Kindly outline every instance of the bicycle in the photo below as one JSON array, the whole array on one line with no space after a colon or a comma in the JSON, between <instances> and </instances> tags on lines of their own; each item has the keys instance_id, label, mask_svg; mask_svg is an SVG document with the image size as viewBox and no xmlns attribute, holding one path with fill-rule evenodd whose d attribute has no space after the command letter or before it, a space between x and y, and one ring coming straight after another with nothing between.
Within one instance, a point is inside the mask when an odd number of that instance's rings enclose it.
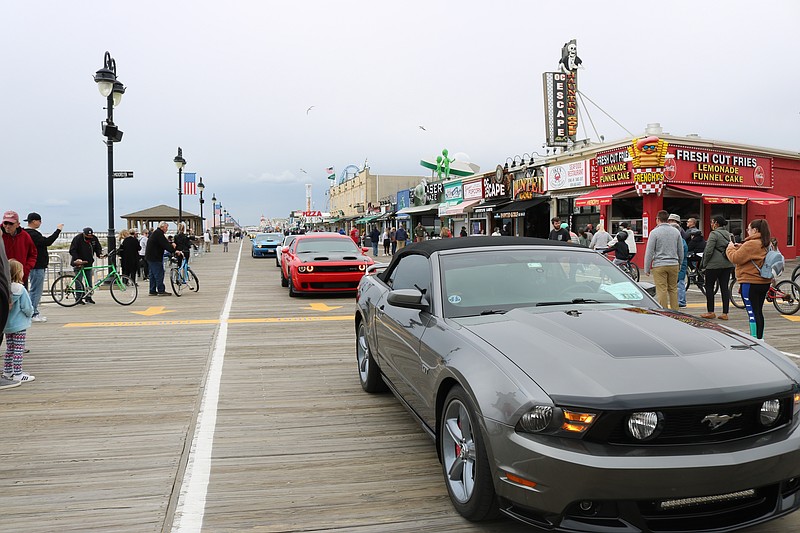
<instances>
[{"instance_id":1,"label":"bicycle","mask_svg":"<svg viewBox=\"0 0 800 533\"><path fill-rule=\"evenodd\" d=\"M706 296L705 275L703 271L700 267L702 256L702 254L692 254L688 259L686 275L687 276L686 283L687 288L694 284L698 287L702 294ZM717 280L714 285L712 294L716 295L719 290L719 281Z\"/></svg>"},{"instance_id":2,"label":"bicycle","mask_svg":"<svg viewBox=\"0 0 800 533\"><path fill-rule=\"evenodd\" d=\"M639 282L640 278L640 271L638 266L630 260L628 260L622 263L616 264L626 275L636 282ZM608 255L601 250L597 252L604 256L613 263L613 260L608 257Z\"/></svg>"},{"instance_id":3,"label":"bicycle","mask_svg":"<svg viewBox=\"0 0 800 533\"><path fill-rule=\"evenodd\" d=\"M798 278L800 278L800 264L793 269L791 277L791 281L798 283Z\"/></svg>"},{"instance_id":4,"label":"bicycle","mask_svg":"<svg viewBox=\"0 0 800 533\"><path fill-rule=\"evenodd\" d=\"M800 308L800 286L793 281L787 279L771 284L766 295L766 301L771 302L779 313L786 315L791 315L796 313ZM741 286L737 280L733 279L730 284L731 302L734 306L740 309L745 309L744 299L741 296Z\"/></svg>"},{"instance_id":5,"label":"bicycle","mask_svg":"<svg viewBox=\"0 0 800 533\"><path fill-rule=\"evenodd\" d=\"M82 302L85 298L90 297L104 284L108 282L111 296L118 304L126 306L133 304L136 300L138 295L138 286L131 278L118 272L115 266L114 251L109 256L108 265L80 267L74 274L63 274L54 280L50 289L50 293L54 301L58 304L65 307L72 307ZM102 270L108 272L92 285L89 281L87 272L97 271L99 276Z\"/></svg>"},{"instance_id":6,"label":"bicycle","mask_svg":"<svg viewBox=\"0 0 800 533\"><path fill-rule=\"evenodd\" d=\"M170 270L170 282L174 295L180 297L184 287L194 292L199 291L199 281L196 275L188 265L188 259L177 255L170 258L170 263L173 265Z\"/></svg>"}]
</instances>

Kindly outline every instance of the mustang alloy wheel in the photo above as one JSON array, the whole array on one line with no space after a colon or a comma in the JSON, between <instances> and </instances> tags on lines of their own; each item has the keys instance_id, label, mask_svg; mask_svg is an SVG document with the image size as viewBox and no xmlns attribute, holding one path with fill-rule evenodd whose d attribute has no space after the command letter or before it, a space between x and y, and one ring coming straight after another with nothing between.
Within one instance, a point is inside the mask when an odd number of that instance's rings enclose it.
<instances>
[{"instance_id":1,"label":"mustang alloy wheel","mask_svg":"<svg viewBox=\"0 0 800 533\"><path fill-rule=\"evenodd\" d=\"M381 378L379 369L374 359L370 350L366 336L366 327L363 321L359 324L356 345L356 355L360 382L364 391L371 393L383 392L388 389L386 385Z\"/></svg>"},{"instance_id":2,"label":"mustang alloy wheel","mask_svg":"<svg viewBox=\"0 0 800 533\"><path fill-rule=\"evenodd\" d=\"M492 476L476 414L471 401L463 388L456 386L448 393L438 426L438 437L441 461L447 489L453 505L460 514L471 521L479 521L496 517L498 513L498 503L491 477Z\"/></svg>"}]
</instances>

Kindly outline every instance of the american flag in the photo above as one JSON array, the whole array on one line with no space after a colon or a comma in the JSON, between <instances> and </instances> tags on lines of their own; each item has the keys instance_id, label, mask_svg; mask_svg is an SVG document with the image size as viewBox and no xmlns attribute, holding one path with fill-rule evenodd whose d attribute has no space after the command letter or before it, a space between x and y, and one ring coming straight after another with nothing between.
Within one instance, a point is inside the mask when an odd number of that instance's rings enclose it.
<instances>
[{"instance_id":1,"label":"american flag","mask_svg":"<svg viewBox=\"0 0 800 533\"><path fill-rule=\"evenodd\" d=\"M183 194L192 195L197 195L196 182L196 173L183 173L184 179Z\"/></svg>"}]
</instances>

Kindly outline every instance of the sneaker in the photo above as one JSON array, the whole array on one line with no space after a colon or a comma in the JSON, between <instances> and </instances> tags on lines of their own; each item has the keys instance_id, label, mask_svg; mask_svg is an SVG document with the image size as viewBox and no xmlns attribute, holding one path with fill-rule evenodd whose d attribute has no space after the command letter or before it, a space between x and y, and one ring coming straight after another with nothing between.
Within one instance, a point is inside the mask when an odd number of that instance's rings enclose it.
<instances>
[{"instance_id":1,"label":"sneaker","mask_svg":"<svg viewBox=\"0 0 800 533\"><path fill-rule=\"evenodd\" d=\"M86 303L93 304L97 303L90 297L85 297L83 300Z\"/></svg>"},{"instance_id":2,"label":"sneaker","mask_svg":"<svg viewBox=\"0 0 800 533\"><path fill-rule=\"evenodd\" d=\"M716 317L715 313L711 312L710 312L699 315L701 318L710 319L716 318Z\"/></svg>"},{"instance_id":3,"label":"sneaker","mask_svg":"<svg viewBox=\"0 0 800 533\"><path fill-rule=\"evenodd\" d=\"M13 379L9 379L4 377L0 379L0 390L12 388L20 386L22 384L21 381L14 381Z\"/></svg>"},{"instance_id":4,"label":"sneaker","mask_svg":"<svg viewBox=\"0 0 800 533\"><path fill-rule=\"evenodd\" d=\"M156 292L149 292L148 295L151 296L156 296L159 294Z\"/></svg>"},{"instance_id":5,"label":"sneaker","mask_svg":"<svg viewBox=\"0 0 800 533\"><path fill-rule=\"evenodd\" d=\"M35 376L23 372L22 373L13 375L12 379L17 382L31 382L35 380Z\"/></svg>"},{"instance_id":6,"label":"sneaker","mask_svg":"<svg viewBox=\"0 0 800 533\"><path fill-rule=\"evenodd\" d=\"M47 318L39 314L35 315L31 318L32 322L46 322L47 320Z\"/></svg>"}]
</instances>

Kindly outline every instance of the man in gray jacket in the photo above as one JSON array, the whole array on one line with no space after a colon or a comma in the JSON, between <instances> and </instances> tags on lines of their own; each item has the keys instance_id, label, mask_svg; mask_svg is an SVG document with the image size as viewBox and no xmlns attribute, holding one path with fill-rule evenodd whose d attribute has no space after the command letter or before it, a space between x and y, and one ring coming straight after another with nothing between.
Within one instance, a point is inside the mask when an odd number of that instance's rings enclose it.
<instances>
[{"instance_id":1,"label":"man in gray jacket","mask_svg":"<svg viewBox=\"0 0 800 533\"><path fill-rule=\"evenodd\" d=\"M664 209L657 213L657 226L649 233L644 260L645 275L649 275L652 270L654 284L656 285L656 296L661 306L675 310L679 310L677 287L679 270L684 256L683 242L679 231L668 223L669 215Z\"/></svg>"}]
</instances>

